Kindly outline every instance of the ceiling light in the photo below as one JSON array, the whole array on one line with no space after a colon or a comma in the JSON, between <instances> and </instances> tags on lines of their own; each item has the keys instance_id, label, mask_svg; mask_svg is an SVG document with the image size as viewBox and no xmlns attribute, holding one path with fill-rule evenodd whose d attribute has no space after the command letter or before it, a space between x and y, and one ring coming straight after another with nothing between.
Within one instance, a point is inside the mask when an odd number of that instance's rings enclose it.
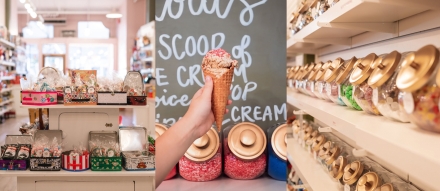
<instances>
[{"instance_id":1,"label":"ceiling light","mask_svg":"<svg viewBox=\"0 0 440 191\"><path fill-rule=\"evenodd\" d=\"M20 3L25 3L26 0L20 0Z\"/></svg>"},{"instance_id":2,"label":"ceiling light","mask_svg":"<svg viewBox=\"0 0 440 191\"><path fill-rule=\"evenodd\" d=\"M30 13L30 16L35 19L36 17L37 19L37 14L35 12L31 12L33 13Z\"/></svg>"},{"instance_id":3,"label":"ceiling light","mask_svg":"<svg viewBox=\"0 0 440 191\"><path fill-rule=\"evenodd\" d=\"M113 12L105 15L107 16L105 17L110 18L121 18L122 16L122 14L117 12Z\"/></svg>"}]
</instances>

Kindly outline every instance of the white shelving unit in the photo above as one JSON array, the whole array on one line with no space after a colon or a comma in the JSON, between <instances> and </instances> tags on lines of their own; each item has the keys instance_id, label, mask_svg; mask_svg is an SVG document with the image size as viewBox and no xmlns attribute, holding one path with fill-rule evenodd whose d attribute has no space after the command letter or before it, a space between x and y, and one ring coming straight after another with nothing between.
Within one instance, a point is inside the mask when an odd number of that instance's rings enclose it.
<instances>
[{"instance_id":1,"label":"white shelving unit","mask_svg":"<svg viewBox=\"0 0 440 191\"><path fill-rule=\"evenodd\" d=\"M357 111L322 100L294 92L288 88L287 93L287 102L292 105L304 111L320 121L330 126L336 131L355 142L357 146L366 150L369 154L374 156L398 169L403 169L410 181L427 190L440 190L440 185L436 176L430 176L440 172L440 150L438 146L440 143L440 135L421 130L412 124L393 121L381 116L373 116L361 111ZM299 159L293 158L294 161Z\"/></svg>"},{"instance_id":2,"label":"white shelving unit","mask_svg":"<svg viewBox=\"0 0 440 191\"><path fill-rule=\"evenodd\" d=\"M0 38L0 44L5 46L9 48L15 48L15 45L12 43L4 39Z\"/></svg>"},{"instance_id":3,"label":"white shelving unit","mask_svg":"<svg viewBox=\"0 0 440 191\"><path fill-rule=\"evenodd\" d=\"M15 66L15 64L13 62L3 61L0 60L0 65L9 66Z\"/></svg>"},{"instance_id":4,"label":"white shelving unit","mask_svg":"<svg viewBox=\"0 0 440 191\"><path fill-rule=\"evenodd\" d=\"M12 76L2 76L1 78L0 76L0 80L12 80L16 77Z\"/></svg>"},{"instance_id":5,"label":"white shelving unit","mask_svg":"<svg viewBox=\"0 0 440 191\"><path fill-rule=\"evenodd\" d=\"M13 102L12 98L11 100L4 101L0 103L0 106L4 106L5 105Z\"/></svg>"},{"instance_id":6,"label":"white shelving unit","mask_svg":"<svg viewBox=\"0 0 440 191\"><path fill-rule=\"evenodd\" d=\"M310 153L303 149L295 139L291 138L287 140L288 148L289 161L293 166L293 168L297 170L296 172L299 176L308 189L315 191L319 191L323 190L328 191L339 191L342 189L339 184L331 179L330 175L326 173L322 167L314 160Z\"/></svg>"}]
</instances>

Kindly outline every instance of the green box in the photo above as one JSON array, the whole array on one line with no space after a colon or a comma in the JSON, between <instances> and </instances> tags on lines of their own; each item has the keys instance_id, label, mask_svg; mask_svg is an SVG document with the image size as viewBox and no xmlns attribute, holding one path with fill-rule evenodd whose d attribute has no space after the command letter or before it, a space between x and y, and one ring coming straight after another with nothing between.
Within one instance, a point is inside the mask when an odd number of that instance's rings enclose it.
<instances>
[{"instance_id":1,"label":"green box","mask_svg":"<svg viewBox=\"0 0 440 191\"><path fill-rule=\"evenodd\" d=\"M94 171L121 171L122 169L122 157L91 157L91 170Z\"/></svg>"}]
</instances>

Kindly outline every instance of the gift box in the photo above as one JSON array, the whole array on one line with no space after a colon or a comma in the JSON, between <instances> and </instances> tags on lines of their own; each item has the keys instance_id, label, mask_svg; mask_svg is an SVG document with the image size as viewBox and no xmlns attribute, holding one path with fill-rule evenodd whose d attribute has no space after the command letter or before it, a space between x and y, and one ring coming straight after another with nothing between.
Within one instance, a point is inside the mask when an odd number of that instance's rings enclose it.
<instances>
[{"instance_id":1,"label":"gift box","mask_svg":"<svg viewBox=\"0 0 440 191\"><path fill-rule=\"evenodd\" d=\"M61 156L52 156L54 155L47 157L42 157L44 156L39 157L31 156L30 159L30 170L33 171L60 171L61 167ZM34 144L36 139L38 139L43 136L48 137L50 141L54 140L55 137L59 145L62 141L62 131L60 130L37 130L39 131L35 132L34 139Z\"/></svg>"},{"instance_id":2,"label":"gift box","mask_svg":"<svg viewBox=\"0 0 440 191\"><path fill-rule=\"evenodd\" d=\"M91 171L122 171L122 158L119 152L119 145L118 134L116 131L91 131L89 134L89 138L90 142L89 145L89 149L91 153ZM98 145L92 145L92 140L96 144L97 142L101 143ZM112 147L118 147L118 148L110 148Z\"/></svg>"},{"instance_id":3,"label":"gift box","mask_svg":"<svg viewBox=\"0 0 440 191\"><path fill-rule=\"evenodd\" d=\"M148 150L149 144L147 138L147 132L146 128L142 127L120 127L119 131L119 135L120 143L122 154L122 165L126 171L142 171L155 170L155 157L153 153Z\"/></svg>"},{"instance_id":4,"label":"gift box","mask_svg":"<svg viewBox=\"0 0 440 191\"><path fill-rule=\"evenodd\" d=\"M26 170L29 165L29 160L31 145L33 141L32 140L32 136L30 135L7 135L6 137L5 144L2 148L0 162L0 170ZM26 158L21 159L17 159L17 156L21 153L16 152L13 158L6 158L5 155L6 149L7 151L6 145L15 145L20 148L20 145L26 145L29 149L29 151Z\"/></svg>"},{"instance_id":5,"label":"gift box","mask_svg":"<svg viewBox=\"0 0 440 191\"><path fill-rule=\"evenodd\" d=\"M62 167L64 170L71 171L84 171L89 169L89 160L90 156L89 154L79 155L70 155L71 151L66 151L62 153Z\"/></svg>"},{"instance_id":6,"label":"gift box","mask_svg":"<svg viewBox=\"0 0 440 191\"><path fill-rule=\"evenodd\" d=\"M127 92L127 104L130 105L146 105L147 103L147 98L143 81L142 76L140 72L131 71L126 74L123 85L123 89Z\"/></svg>"},{"instance_id":7,"label":"gift box","mask_svg":"<svg viewBox=\"0 0 440 191\"><path fill-rule=\"evenodd\" d=\"M98 96L96 90L95 92L95 88L96 87L83 85L84 86L68 86L64 87L64 105L96 105L98 100Z\"/></svg>"},{"instance_id":8,"label":"gift box","mask_svg":"<svg viewBox=\"0 0 440 191\"><path fill-rule=\"evenodd\" d=\"M98 105L127 105L127 92L108 92L98 91Z\"/></svg>"},{"instance_id":9,"label":"gift box","mask_svg":"<svg viewBox=\"0 0 440 191\"><path fill-rule=\"evenodd\" d=\"M56 91L52 92L48 92L28 91L21 91L21 101L23 105L52 105L57 104L57 93Z\"/></svg>"}]
</instances>

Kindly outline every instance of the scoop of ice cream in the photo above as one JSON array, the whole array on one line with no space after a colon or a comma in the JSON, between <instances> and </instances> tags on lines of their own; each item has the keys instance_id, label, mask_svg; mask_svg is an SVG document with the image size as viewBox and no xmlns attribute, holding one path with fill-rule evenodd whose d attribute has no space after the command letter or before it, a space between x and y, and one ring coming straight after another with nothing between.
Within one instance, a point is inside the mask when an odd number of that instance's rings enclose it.
<instances>
[{"instance_id":1,"label":"scoop of ice cream","mask_svg":"<svg viewBox=\"0 0 440 191\"><path fill-rule=\"evenodd\" d=\"M210 50L205 56L202 63L203 67L208 68L229 68L233 66L235 67L237 65L237 61L232 59L231 58L230 54L228 53L224 50L220 48L218 49Z\"/></svg>"}]
</instances>

